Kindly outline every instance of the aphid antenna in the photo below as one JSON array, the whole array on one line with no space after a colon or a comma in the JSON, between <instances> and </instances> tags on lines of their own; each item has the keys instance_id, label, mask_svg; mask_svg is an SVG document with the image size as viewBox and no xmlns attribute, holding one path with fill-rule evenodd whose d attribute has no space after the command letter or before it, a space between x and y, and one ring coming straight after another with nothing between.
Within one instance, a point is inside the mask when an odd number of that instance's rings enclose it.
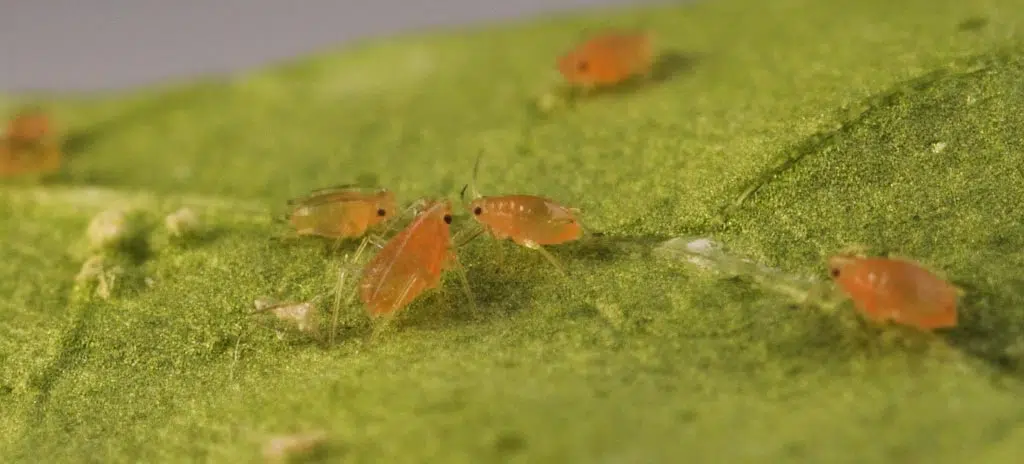
<instances>
[{"instance_id":1,"label":"aphid antenna","mask_svg":"<svg viewBox=\"0 0 1024 464\"><path fill-rule=\"evenodd\" d=\"M478 176L479 168L481 160L482 160L483 152L482 152L477 155L476 160L475 160L470 183L466 185L468 185L474 200L482 197L476 187L476 183Z\"/></svg>"},{"instance_id":2,"label":"aphid antenna","mask_svg":"<svg viewBox=\"0 0 1024 464\"><path fill-rule=\"evenodd\" d=\"M347 190L358 189L362 188L358 184L352 183L346 184L340 184L323 187L311 190L308 194L313 195L342 190Z\"/></svg>"},{"instance_id":3,"label":"aphid antenna","mask_svg":"<svg viewBox=\"0 0 1024 464\"><path fill-rule=\"evenodd\" d=\"M460 194L460 200L463 205L467 207L468 203L466 200L465 195L466 191L469 186L469 184L465 184L463 188L461 189Z\"/></svg>"},{"instance_id":4,"label":"aphid antenna","mask_svg":"<svg viewBox=\"0 0 1024 464\"><path fill-rule=\"evenodd\" d=\"M469 243L480 235L487 230L486 228L478 224L473 230L473 231L467 238L456 243L455 248L457 249L462 247Z\"/></svg>"},{"instance_id":5,"label":"aphid antenna","mask_svg":"<svg viewBox=\"0 0 1024 464\"><path fill-rule=\"evenodd\" d=\"M474 295L470 286L466 270L454 252L450 255L454 265L453 267L459 278L461 284L469 302L471 308L475 313L478 308Z\"/></svg>"}]
</instances>

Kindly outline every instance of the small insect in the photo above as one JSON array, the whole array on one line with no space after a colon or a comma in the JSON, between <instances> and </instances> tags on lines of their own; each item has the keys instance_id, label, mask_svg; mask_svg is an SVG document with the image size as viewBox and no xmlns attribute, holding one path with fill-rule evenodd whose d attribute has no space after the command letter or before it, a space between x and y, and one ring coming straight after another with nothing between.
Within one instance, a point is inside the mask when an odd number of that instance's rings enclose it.
<instances>
[{"instance_id":1,"label":"small insect","mask_svg":"<svg viewBox=\"0 0 1024 464\"><path fill-rule=\"evenodd\" d=\"M587 88L617 84L634 76L650 73L655 56L652 35L646 32L606 31L588 39L558 58L557 63L558 70L569 84Z\"/></svg>"},{"instance_id":2,"label":"small insect","mask_svg":"<svg viewBox=\"0 0 1024 464\"><path fill-rule=\"evenodd\" d=\"M423 201L423 209L406 228L391 238L366 265L359 286L360 296L368 311L373 316L390 314L408 305L424 291L440 286L443 271L458 263L451 241L450 226L452 219L452 209L449 200ZM459 272L468 293L469 289L464 273Z\"/></svg>"},{"instance_id":3,"label":"small insect","mask_svg":"<svg viewBox=\"0 0 1024 464\"><path fill-rule=\"evenodd\" d=\"M517 244L538 251L564 275L564 270L555 257L542 247L546 245L555 245L577 240L582 236L584 230L575 216L578 210L563 206L548 198L539 196L519 194L498 196L482 196L476 191L475 183L480 161L478 156L474 166L472 182L462 189L461 194L464 202L466 189L471 187L474 198L467 206L476 221L496 239L510 239Z\"/></svg>"},{"instance_id":4,"label":"small insect","mask_svg":"<svg viewBox=\"0 0 1024 464\"><path fill-rule=\"evenodd\" d=\"M394 193L384 189L370 191L352 186L339 186L315 190L306 196L288 201L293 208L287 219L298 235L311 235L337 239L362 236L371 228L395 216L396 206Z\"/></svg>"},{"instance_id":5,"label":"small insect","mask_svg":"<svg viewBox=\"0 0 1024 464\"><path fill-rule=\"evenodd\" d=\"M881 323L891 321L925 330L954 327L957 323L956 307L959 290L955 287L917 264L905 260L885 258L866 258L840 255L831 257L828 262L831 277L854 301L860 311L873 321Z\"/></svg>"},{"instance_id":6,"label":"small insect","mask_svg":"<svg viewBox=\"0 0 1024 464\"><path fill-rule=\"evenodd\" d=\"M16 142L27 143L32 143L40 141L51 134L52 130L52 124L49 116L45 113L39 110L32 109L23 111L17 114L9 120L6 130L6 136L8 140Z\"/></svg>"},{"instance_id":7,"label":"small insect","mask_svg":"<svg viewBox=\"0 0 1024 464\"><path fill-rule=\"evenodd\" d=\"M32 109L22 111L9 120L3 136L0 140L0 175L18 175L34 172L45 173L54 171L60 167L62 155L59 146L52 138L52 123L48 115L40 110Z\"/></svg>"}]
</instances>

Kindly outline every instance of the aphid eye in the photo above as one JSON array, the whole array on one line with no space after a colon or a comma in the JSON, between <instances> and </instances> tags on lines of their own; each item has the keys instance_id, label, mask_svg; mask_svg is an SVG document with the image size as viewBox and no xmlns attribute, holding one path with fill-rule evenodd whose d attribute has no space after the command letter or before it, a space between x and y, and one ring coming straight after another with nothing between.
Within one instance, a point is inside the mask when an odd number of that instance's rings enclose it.
<instances>
[{"instance_id":1,"label":"aphid eye","mask_svg":"<svg viewBox=\"0 0 1024 464\"><path fill-rule=\"evenodd\" d=\"M377 211L377 215L381 217L383 217L387 215L387 213L385 209L378 209Z\"/></svg>"},{"instance_id":2,"label":"aphid eye","mask_svg":"<svg viewBox=\"0 0 1024 464\"><path fill-rule=\"evenodd\" d=\"M833 278L838 278L840 275L840 269L836 267L830 270L830 273Z\"/></svg>"},{"instance_id":3,"label":"aphid eye","mask_svg":"<svg viewBox=\"0 0 1024 464\"><path fill-rule=\"evenodd\" d=\"M478 215L482 214L482 208L478 206L474 208L473 213L474 215Z\"/></svg>"},{"instance_id":4,"label":"aphid eye","mask_svg":"<svg viewBox=\"0 0 1024 464\"><path fill-rule=\"evenodd\" d=\"M451 224L452 220L452 216L450 214L446 214L443 218L444 222L448 224Z\"/></svg>"},{"instance_id":5,"label":"aphid eye","mask_svg":"<svg viewBox=\"0 0 1024 464\"><path fill-rule=\"evenodd\" d=\"M589 64L587 60L581 60L577 62L576 67L578 72L587 72L589 68Z\"/></svg>"}]
</instances>

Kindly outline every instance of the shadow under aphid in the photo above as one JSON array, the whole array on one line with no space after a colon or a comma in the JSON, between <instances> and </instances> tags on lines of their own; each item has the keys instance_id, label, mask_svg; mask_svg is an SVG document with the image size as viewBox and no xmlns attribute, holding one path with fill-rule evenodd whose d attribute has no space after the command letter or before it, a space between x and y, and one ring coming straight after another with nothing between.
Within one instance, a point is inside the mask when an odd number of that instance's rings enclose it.
<instances>
[{"instance_id":1,"label":"shadow under aphid","mask_svg":"<svg viewBox=\"0 0 1024 464\"><path fill-rule=\"evenodd\" d=\"M561 85L542 97L539 102L531 102L528 110L537 123L545 121L560 110L573 110L581 101L623 95L638 92L650 87L656 86L693 71L704 59L703 54L692 52L684 52L676 50L667 50L662 52L652 66L651 71L646 75L635 76L615 85L594 88L587 90L574 86L566 84Z\"/></svg>"},{"instance_id":2,"label":"shadow under aphid","mask_svg":"<svg viewBox=\"0 0 1024 464\"><path fill-rule=\"evenodd\" d=\"M677 50L666 50L660 54L652 66L650 73L645 76L637 76L626 80L617 85L595 88L584 94L576 89L570 89L569 94L571 102L587 99L638 92L650 87L663 84L683 75L693 72L704 59L704 55L694 52L685 52Z\"/></svg>"},{"instance_id":3,"label":"shadow under aphid","mask_svg":"<svg viewBox=\"0 0 1024 464\"><path fill-rule=\"evenodd\" d=\"M966 291L960 302L958 328L949 331L947 338L950 344L972 357L982 361L999 371L1019 379L1024 379L1024 321L1019 317L1021 313L1019 308L1024 308L1024 279L1017 277L998 282L989 282L983 285L960 282L954 283Z\"/></svg>"},{"instance_id":4,"label":"shadow under aphid","mask_svg":"<svg viewBox=\"0 0 1024 464\"><path fill-rule=\"evenodd\" d=\"M633 257L649 257L656 245L672 237L651 235L639 236L613 236L598 232L592 232L578 241L546 248L557 257L568 261L599 262L610 262Z\"/></svg>"}]
</instances>

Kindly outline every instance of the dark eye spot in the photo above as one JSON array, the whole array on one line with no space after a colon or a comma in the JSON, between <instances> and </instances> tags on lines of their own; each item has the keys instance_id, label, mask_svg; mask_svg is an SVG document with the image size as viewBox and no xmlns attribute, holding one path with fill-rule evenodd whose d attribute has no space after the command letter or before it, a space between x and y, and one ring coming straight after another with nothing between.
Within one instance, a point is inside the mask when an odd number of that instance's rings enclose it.
<instances>
[{"instance_id":1,"label":"dark eye spot","mask_svg":"<svg viewBox=\"0 0 1024 464\"><path fill-rule=\"evenodd\" d=\"M838 278L840 275L840 269L838 268L832 268L830 271L831 276L834 278Z\"/></svg>"},{"instance_id":2,"label":"dark eye spot","mask_svg":"<svg viewBox=\"0 0 1024 464\"><path fill-rule=\"evenodd\" d=\"M482 208L478 206L474 208L473 213L474 215L478 215L482 214Z\"/></svg>"},{"instance_id":3,"label":"dark eye spot","mask_svg":"<svg viewBox=\"0 0 1024 464\"><path fill-rule=\"evenodd\" d=\"M443 218L444 222L448 224L451 224L452 220L452 216L450 214L446 214Z\"/></svg>"},{"instance_id":4,"label":"dark eye spot","mask_svg":"<svg viewBox=\"0 0 1024 464\"><path fill-rule=\"evenodd\" d=\"M581 60L577 62L576 67L577 71L582 73L583 72L587 72L589 69L589 62L586 60Z\"/></svg>"},{"instance_id":5,"label":"dark eye spot","mask_svg":"<svg viewBox=\"0 0 1024 464\"><path fill-rule=\"evenodd\" d=\"M387 213L385 209L378 209L377 211L377 215L381 217L387 216L386 215Z\"/></svg>"}]
</instances>

